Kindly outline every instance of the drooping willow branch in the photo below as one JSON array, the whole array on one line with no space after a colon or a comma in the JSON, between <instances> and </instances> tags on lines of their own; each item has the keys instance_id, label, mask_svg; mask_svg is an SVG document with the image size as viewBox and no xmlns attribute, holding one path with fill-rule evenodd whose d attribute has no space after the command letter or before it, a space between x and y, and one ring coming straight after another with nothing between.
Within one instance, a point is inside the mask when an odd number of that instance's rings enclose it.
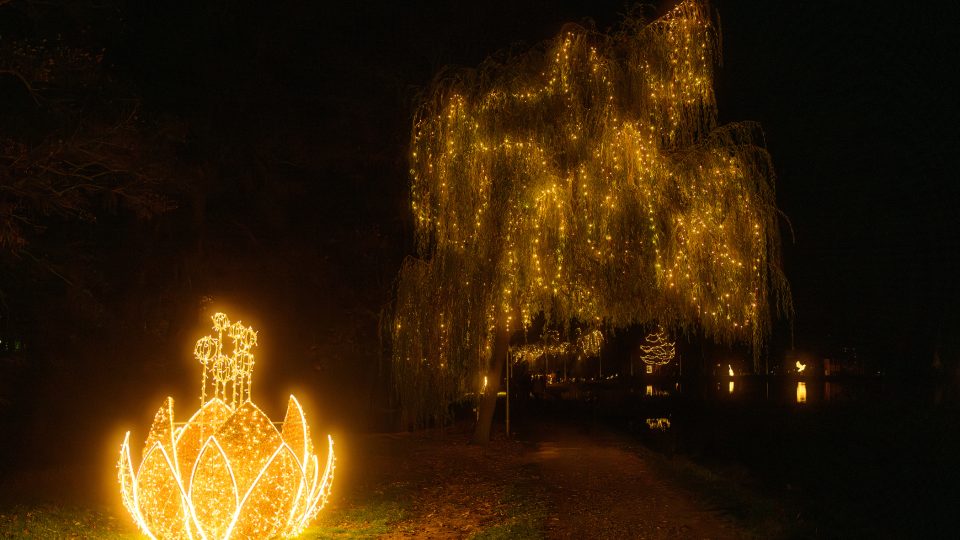
<instances>
[{"instance_id":1,"label":"drooping willow branch","mask_svg":"<svg viewBox=\"0 0 960 540\"><path fill-rule=\"evenodd\" d=\"M720 342L748 342L758 355L770 332L772 311L790 311L789 288L781 270L773 169L757 126L749 124L719 125L712 85L718 41L706 7L699 1L685 1L665 16L647 25L625 24L622 33L606 35L576 28L524 55L457 74L437 82L416 115L411 142L411 192L419 259L408 261L401 270L393 337L393 369L400 402L423 421L442 416L448 401L475 391L489 360L495 329L527 326L539 312L558 324L572 319L615 327L652 322L680 329L698 328Z\"/></svg>"}]
</instances>

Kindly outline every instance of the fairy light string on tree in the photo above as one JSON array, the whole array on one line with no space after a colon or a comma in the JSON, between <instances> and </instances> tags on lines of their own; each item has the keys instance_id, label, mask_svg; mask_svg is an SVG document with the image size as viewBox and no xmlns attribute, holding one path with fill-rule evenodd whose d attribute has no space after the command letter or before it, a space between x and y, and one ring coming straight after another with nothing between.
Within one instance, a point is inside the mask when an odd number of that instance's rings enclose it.
<instances>
[{"instance_id":1,"label":"fairy light string on tree","mask_svg":"<svg viewBox=\"0 0 960 540\"><path fill-rule=\"evenodd\" d=\"M411 193L418 257L405 261L400 273L392 335L392 363L396 393L403 408L420 424L444 420L450 401L476 394L484 376L499 380L511 330L528 327L540 312L552 326L562 327L573 320L614 328L657 321L680 331L698 328L703 336L725 343L747 342L758 359L776 313L790 313L790 292L780 265L780 242L772 165L756 124L718 125L713 83L718 37L703 1L687 0L646 26L630 20L618 32L606 35L570 25L556 38L520 56L489 60L476 70L460 71L437 82L418 110L413 125L410 160Z\"/></svg>"}]
</instances>

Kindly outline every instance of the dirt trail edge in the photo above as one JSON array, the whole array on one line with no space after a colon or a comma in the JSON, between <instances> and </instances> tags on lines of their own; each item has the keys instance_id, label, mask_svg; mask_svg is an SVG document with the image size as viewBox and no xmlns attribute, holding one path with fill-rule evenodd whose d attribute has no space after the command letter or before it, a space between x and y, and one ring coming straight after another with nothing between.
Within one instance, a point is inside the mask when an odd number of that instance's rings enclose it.
<instances>
[{"instance_id":1,"label":"dirt trail edge","mask_svg":"<svg viewBox=\"0 0 960 540\"><path fill-rule=\"evenodd\" d=\"M469 445L469 426L414 433L344 436L338 444L339 463L331 506L323 511L317 524L303 538L498 538L617 539L723 539L749 537L723 514L706 506L648 464L632 439L595 428L587 432L574 424L537 421L511 440L499 436L487 446Z\"/></svg>"},{"instance_id":2,"label":"dirt trail edge","mask_svg":"<svg viewBox=\"0 0 960 540\"><path fill-rule=\"evenodd\" d=\"M705 507L684 491L657 475L638 454L622 447L623 438L597 429L587 433L568 426L553 424L544 424L531 429L532 450L527 457L540 470L540 481L551 502L546 524L547 538L606 538L615 539L638 538L649 539L672 538L724 539L744 536L733 523L718 512Z\"/></svg>"}]
</instances>

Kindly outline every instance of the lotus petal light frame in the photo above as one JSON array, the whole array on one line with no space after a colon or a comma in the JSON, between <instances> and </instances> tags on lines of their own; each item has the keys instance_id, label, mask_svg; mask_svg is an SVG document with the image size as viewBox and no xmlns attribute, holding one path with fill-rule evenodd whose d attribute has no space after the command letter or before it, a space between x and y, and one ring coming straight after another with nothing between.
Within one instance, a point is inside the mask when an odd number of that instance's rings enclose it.
<instances>
[{"instance_id":1,"label":"lotus petal light frame","mask_svg":"<svg viewBox=\"0 0 960 540\"><path fill-rule=\"evenodd\" d=\"M256 344L256 332L239 322L233 323L221 312L212 317L218 337L207 336L198 341L194 355L204 366L200 408L185 424L174 423L174 400L168 397L156 415L144 447L143 458L135 470L130 447L130 431L124 437L118 465L123 503L141 530L152 539L226 540L231 539L290 537L299 534L325 505L331 492L335 461L332 437L327 436L328 453L322 473L301 406L294 396L290 396L284 420L280 429L250 400L253 360L252 349ZM224 334L233 339L234 353L226 357L222 352ZM213 392L208 400L207 385Z\"/></svg>"}]
</instances>

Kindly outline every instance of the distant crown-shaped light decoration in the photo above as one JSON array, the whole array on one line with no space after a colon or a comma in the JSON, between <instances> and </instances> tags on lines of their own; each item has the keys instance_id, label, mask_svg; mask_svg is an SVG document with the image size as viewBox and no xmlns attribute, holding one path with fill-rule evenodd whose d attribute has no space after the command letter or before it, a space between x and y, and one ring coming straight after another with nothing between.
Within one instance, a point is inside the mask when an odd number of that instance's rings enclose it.
<instances>
[{"instance_id":1,"label":"distant crown-shaped light decoration","mask_svg":"<svg viewBox=\"0 0 960 540\"><path fill-rule=\"evenodd\" d=\"M122 446L118 465L123 503L143 532L152 539L214 540L289 537L298 535L326 503L330 494L335 464L332 438L327 436L328 454L322 472L301 406L294 396L290 396L284 421L280 430L251 400L252 369L254 364L253 348L257 343L257 332L238 321L232 324L225 314L217 313L212 318L217 337L207 336L197 342L194 355L203 366L200 409L184 424L174 423L173 398L168 398L155 416L139 467L135 470L131 455L128 431ZM233 340L233 353L228 356L223 354L224 335Z\"/></svg>"},{"instance_id":2,"label":"distant crown-shaped light decoration","mask_svg":"<svg viewBox=\"0 0 960 540\"><path fill-rule=\"evenodd\" d=\"M667 340L666 333L660 326L656 331L645 337L644 344L639 345L642 353L640 357L645 364L661 366L667 364L674 359L676 354L675 347L675 342L671 342Z\"/></svg>"}]
</instances>

